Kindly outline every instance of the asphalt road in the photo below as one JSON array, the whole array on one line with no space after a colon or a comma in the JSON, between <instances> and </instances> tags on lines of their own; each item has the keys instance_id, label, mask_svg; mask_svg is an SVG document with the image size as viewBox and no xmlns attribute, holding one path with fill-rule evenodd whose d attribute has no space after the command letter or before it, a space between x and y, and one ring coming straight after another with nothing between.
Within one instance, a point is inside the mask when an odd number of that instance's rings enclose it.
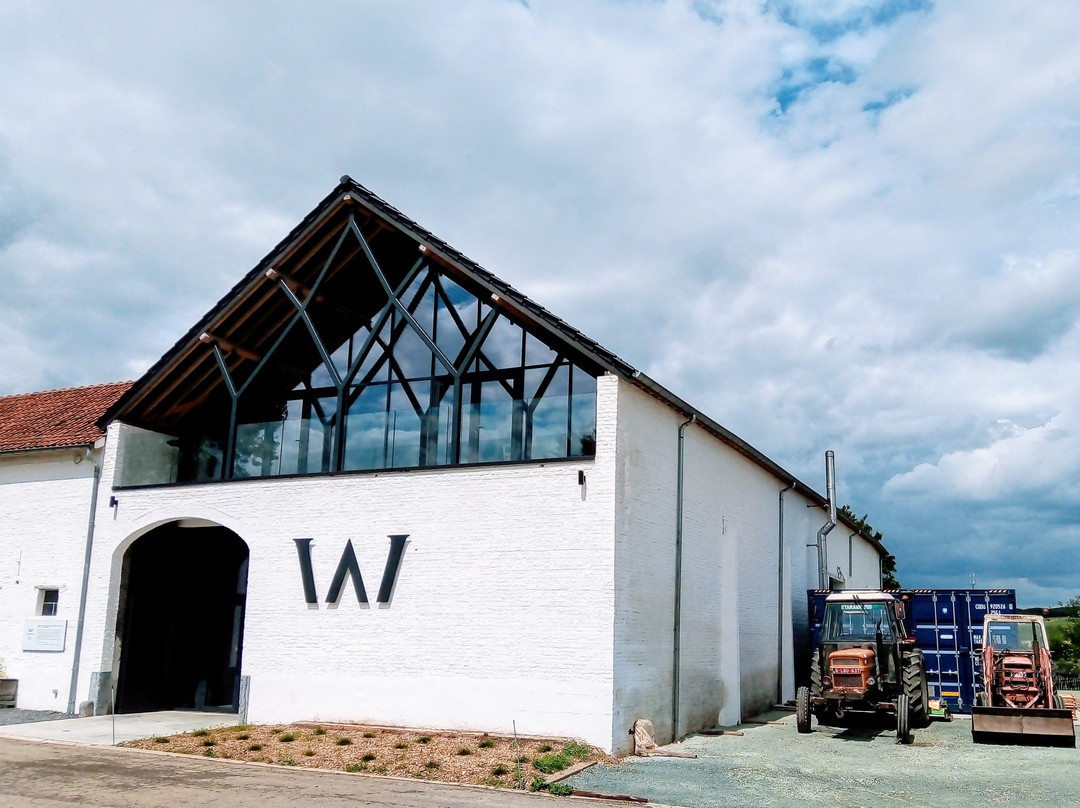
<instances>
[{"instance_id":1,"label":"asphalt road","mask_svg":"<svg viewBox=\"0 0 1080 808\"><path fill-rule=\"evenodd\" d=\"M950 723L937 722L916 732L914 745L897 745L893 728L870 722L849 726L819 726L815 719L812 734L798 735L793 713L776 713L761 717L780 720L780 725L743 725L744 736L694 736L670 748L696 753L697 759L633 758L618 766L596 766L566 781L577 789L636 795L659 803L700 808L805 808L809 806L868 806L884 808L1009 806L1013 808L1057 808L1080 805L1080 749L974 744L970 737L971 721L958 718Z\"/></svg>"},{"instance_id":2,"label":"asphalt road","mask_svg":"<svg viewBox=\"0 0 1080 808\"><path fill-rule=\"evenodd\" d=\"M478 789L360 775L231 762L110 747L91 747L57 743L0 738L0 808L72 808L79 805L100 808L184 808L188 806L213 806L217 808L277 808L281 806L372 808L542 808L554 805L585 805L585 801L535 794Z\"/></svg>"}]
</instances>

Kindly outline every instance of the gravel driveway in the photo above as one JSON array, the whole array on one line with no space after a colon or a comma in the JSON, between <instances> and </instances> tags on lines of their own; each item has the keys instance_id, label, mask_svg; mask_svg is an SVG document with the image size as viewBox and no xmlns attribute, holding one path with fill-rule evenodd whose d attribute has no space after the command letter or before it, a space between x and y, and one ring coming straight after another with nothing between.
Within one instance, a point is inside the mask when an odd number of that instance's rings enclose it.
<instances>
[{"instance_id":1,"label":"gravel driveway","mask_svg":"<svg viewBox=\"0 0 1080 808\"><path fill-rule=\"evenodd\" d=\"M819 727L815 720L813 734L799 736L793 713L777 713L761 717L783 721L780 725L743 725L744 736L694 736L671 748L697 753L698 759L634 758L619 766L596 766L567 781L577 789L635 795L663 804L701 808L756 806L763 808L803 808L814 805L872 806L878 808L942 805L958 808L992 805L1058 808L1080 804L1079 752L1075 749L972 744L969 721L960 718L917 731L914 745L898 746L893 730L873 724L849 727Z\"/></svg>"},{"instance_id":2,"label":"gravel driveway","mask_svg":"<svg viewBox=\"0 0 1080 808\"><path fill-rule=\"evenodd\" d=\"M0 710L0 726L7 726L68 718L73 717L64 713L53 711L31 710L5 708Z\"/></svg>"}]
</instances>

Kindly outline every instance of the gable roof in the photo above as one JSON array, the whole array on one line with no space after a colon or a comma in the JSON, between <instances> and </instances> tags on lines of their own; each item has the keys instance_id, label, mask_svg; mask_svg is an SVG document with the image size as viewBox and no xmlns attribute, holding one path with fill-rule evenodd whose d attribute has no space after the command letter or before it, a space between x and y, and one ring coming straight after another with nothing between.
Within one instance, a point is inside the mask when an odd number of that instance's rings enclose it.
<instances>
[{"instance_id":1,"label":"gable roof","mask_svg":"<svg viewBox=\"0 0 1080 808\"><path fill-rule=\"evenodd\" d=\"M378 234L383 228L406 235L424 257L435 261L457 277L486 292L498 304L538 333L569 349L584 362L618 376L641 389L688 418L693 417L702 428L774 476L781 484L794 486L811 501L823 507L828 501L811 487L803 483L758 450L608 350L509 285L346 175L336 187L195 325L98 419L103 429L109 421L135 411L136 407L158 406L145 403L156 382L168 391L186 390L210 378L220 379L220 372L212 355L199 338L210 334L228 344L229 330L248 319L237 314L244 306L268 307L276 296L273 283L266 280L307 250L305 261L325 246L349 215L360 214ZM865 536L882 557L888 553L879 542ZM193 370L191 362L202 362L199 370ZM259 322L272 322L272 313ZM195 398L185 408L197 405ZM843 520L852 531L857 528ZM186 361L186 371L179 370Z\"/></svg>"},{"instance_id":2,"label":"gable roof","mask_svg":"<svg viewBox=\"0 0 1080 808\"><path fill-rule=\"evenodd\" d=\"M0 453L15 452L72 447L92 444L104 435L97 422L108 409L131 387L132 382L120 382L0 397Z\"/></svg>"}]
</instances>

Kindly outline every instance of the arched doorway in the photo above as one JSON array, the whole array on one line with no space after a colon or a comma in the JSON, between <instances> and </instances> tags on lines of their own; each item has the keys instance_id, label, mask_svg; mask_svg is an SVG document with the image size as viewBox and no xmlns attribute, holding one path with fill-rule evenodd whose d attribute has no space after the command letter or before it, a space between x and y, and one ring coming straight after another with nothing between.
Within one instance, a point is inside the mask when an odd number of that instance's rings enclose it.
<instances>
[{"instance_id":1,"label":"arched doorway","mask_svg":"<svg viewBox=\"0 0 1080 808\"><path fill-rule=\"evenodd\" d=\"M192 519L162 525L136 540L124 555L117 626L120 654L116 699L116 712L125 713L178 709L216 709L236 711L239 706L240 676L249 551L244 541L232 531L220 526L190 526Z\"/></svg>"}]
</instances>

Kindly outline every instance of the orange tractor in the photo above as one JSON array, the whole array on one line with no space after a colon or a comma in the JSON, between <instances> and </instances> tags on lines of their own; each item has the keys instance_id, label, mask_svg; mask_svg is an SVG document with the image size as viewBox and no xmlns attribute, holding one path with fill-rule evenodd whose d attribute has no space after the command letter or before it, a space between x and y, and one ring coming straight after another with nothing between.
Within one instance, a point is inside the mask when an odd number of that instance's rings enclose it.
<instances>
[{"instance_id":1,"label":"orange tractor","mask_svg":"<svg viewBox=\"0 0 1080 808\"><path fill-rule=\"evenodd\" d=\"M831 594L826 598L819 645L812 656L809 687L799 687L796 694L797 729L801 733L810 733L812 715L821 723L842 719L849 713L864 713L895 716L897 739L906 744L913 742L912 728L926 726L929 720L927 679L922 652L915 647L915 640L907 636L903 626L904 604L889 594L877 591L845 591Z\"/></svg>"},{"instance_id":2,"label":"orange tractor","mask_svg":"<svg viewBox=\"0 0 1080 808\"><path fill-rule=\"evenodd\" d=\"M1051 660L1044 621L1041 616L1016 614L1005 615L993 614L984 618L982 655L982 685L972 710L972 737L975 742L990 741L1028 740L1055 745L1076 746L1072 712L1054 688Z\"/></svg>"}]
</instances>

